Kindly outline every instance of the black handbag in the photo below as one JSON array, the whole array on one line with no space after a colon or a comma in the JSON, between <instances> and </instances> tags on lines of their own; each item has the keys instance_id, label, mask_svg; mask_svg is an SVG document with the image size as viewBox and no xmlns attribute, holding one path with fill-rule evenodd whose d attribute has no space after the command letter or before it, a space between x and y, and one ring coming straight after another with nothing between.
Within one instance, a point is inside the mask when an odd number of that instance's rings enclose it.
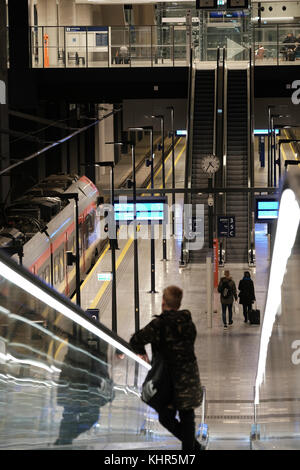
<instances>
[{"instance_id":1,"label":"black handbag","mask_svg":"<svg viewBox=\"0 0 300 470\"><path fill-rule=\"evenodd\" d=\"M156 352L152 361L152 367L149 371L142 386L141 400L147 404L158 412L169 405L173 399L173 391L172 378L170 372L170 368L161 352ZM162 328L161 333L161 337L160 346L162 346Z\"/></svg>"}]
</instances>

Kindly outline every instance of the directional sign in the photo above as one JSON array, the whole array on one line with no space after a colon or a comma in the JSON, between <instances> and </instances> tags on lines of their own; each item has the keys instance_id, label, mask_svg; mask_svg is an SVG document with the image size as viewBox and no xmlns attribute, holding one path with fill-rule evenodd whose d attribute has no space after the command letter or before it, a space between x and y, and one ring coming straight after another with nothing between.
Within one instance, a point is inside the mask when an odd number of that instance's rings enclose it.
<instances>
[{"instance_id":1,"label":"directional sign","mask_svg":"<svg viewBox=\"0 0 300 470\"><path fill-rule=\"evenodd\" d=\"M136 219L139 224L164 224L167 222L168 214L167 196L152 196L150 197L137 197L136 204ZM134 205L132 199L124 198L124 202L122 198L115 200L114 207L115 221L119 224L126 224L131 223L134 219Z\"/></svg>"},{"instance_id":2,"label":"directional sign","mask_svg":"<svg viewBox=\"0 0 300 470\"><path fill-rule=\"evenodd\" d=\"M227 39L227 58L230 59L231 59L241 52L244 51L245 47L239 44L228 38Z\"/></svg>"},{"instance_id":3,"label":"directional sign","mask_svg":"<svg viewBox=\"0 0 300 470\"><path fill-rule=\"evenodd\" d=\"M218 216L218 237L221 238L230 238L235 237L235 216Z\"/></svg>"}]
</instances>

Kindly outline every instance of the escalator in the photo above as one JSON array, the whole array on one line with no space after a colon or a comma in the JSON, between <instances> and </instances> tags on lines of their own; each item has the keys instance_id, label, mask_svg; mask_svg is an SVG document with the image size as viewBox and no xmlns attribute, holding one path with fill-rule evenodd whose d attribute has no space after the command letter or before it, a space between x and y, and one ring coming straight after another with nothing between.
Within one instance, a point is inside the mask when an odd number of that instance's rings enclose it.
<instances>
[{"instance_id":1,"label":"escalator","mask_svg":"<svg viewBox=\"0 0 300 470\"><path fill-rule=\"evenodd\" d=\"M140 387L150 366L134 354L126 342L81 309L24 268L6 256L0 251L0 450L11 450L106 449L141 448L158 449L165 448L178 449L180 443L159 424L157 414L140 400Z\"/></svg>"},{"instance_id":2,"label":"escalator","mask_svg":"<svg viewBox=\"0 0 300 470\"><path fill-rule=\"evenodd\" d=\"M134 353L126 341L106 327L95 318L96 310L85 312L67 298L0 251L0 450L152 450L181 450L180 442L159 423L157 413L140 399L141 386L151 366ZM205 393L203 393L201 431L197 434L203 444L205 439L204 428Z\"/></svg>"},{"instance_id":3,"label":"escalator","mask_svg":"<svg viewBox=\"0 0 300 470\"><path fill-rule=\"evenodd\" d=\"M249 122L248 117L249 113L248 78L248 69L243 70L227 70L227 102L226 119L227 125L225 130L226 134L226 160L225 187L229 188L240 187L248 188L249 168ZM235 216L236 232L236 237L226 239L226 263L248 263L249 206L247 193L229 193L226 194L226 216Z\"/></svg>"},{"instance_id":4,"label":"escalator","mask_svg":"<svg viewBox=\"0 0 300 470\"><path fill-rule=\"evenodd\" d=\"M215 106L215 92L216 70L197 70L195 73L193 124L191 175L191 187L207 188L208 184L208 180L207 175L201 170L201 158L203 155L212 154L214 150L214 138ZM194 209L197 204L204 204L204 247L200 250L193 250L190 243L190 262L196 263L205 261L208 247L208 218L207 195L192 194L191 201Z\"/></svg>"}]
</instances>

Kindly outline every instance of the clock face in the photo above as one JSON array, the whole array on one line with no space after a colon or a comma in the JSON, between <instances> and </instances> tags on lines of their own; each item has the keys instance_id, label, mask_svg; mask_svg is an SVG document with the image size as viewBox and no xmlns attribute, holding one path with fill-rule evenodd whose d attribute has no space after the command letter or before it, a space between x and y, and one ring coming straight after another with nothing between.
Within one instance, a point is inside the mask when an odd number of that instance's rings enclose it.
<instances>
[{"instance_id":1,"label":"clock face","mask_svg":"<svg viewBox=\"0 0 300 470\"><path fill-rule=\"evenodd\" d=\"M217 156L213 155L206 155L208 156L204 156L201 161L201 167L203 171L204 172L210 174L217 172L220 167L220 162Z\"/></svg>"}]
</instances>

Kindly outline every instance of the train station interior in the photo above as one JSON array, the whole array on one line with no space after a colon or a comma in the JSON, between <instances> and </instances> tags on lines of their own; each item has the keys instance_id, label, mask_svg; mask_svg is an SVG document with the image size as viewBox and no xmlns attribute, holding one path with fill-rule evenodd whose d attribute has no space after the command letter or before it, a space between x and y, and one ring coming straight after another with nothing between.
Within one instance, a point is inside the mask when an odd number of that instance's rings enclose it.
<instances>
[{"instance_id":1,"label":"train station interior","mask_svg":"<svg viewBox=\"0 0 300 470\"><path fill-rule=\"evenodd\" d=\"M182 309L190 310L197 332L195 351L201 379L201 405L195 409L195 434L204 451L300 450L300 310L299 303L300 249L300 6L298 1L205 0L169 2L142 0L0 0L0 450L73 450L177 452L182 443L161 425L156 411L140 399L142 387L151 365L129 345L132 335L162 313L162 293L168 285L183 289ZM254 284L255 298L247 319L240 301L233 302L232 320L225 324L218 286L227 270L238 288L248 272ZM147 355L152 358L151 345L146 346Z\"/></svg>"}]
</instances>

